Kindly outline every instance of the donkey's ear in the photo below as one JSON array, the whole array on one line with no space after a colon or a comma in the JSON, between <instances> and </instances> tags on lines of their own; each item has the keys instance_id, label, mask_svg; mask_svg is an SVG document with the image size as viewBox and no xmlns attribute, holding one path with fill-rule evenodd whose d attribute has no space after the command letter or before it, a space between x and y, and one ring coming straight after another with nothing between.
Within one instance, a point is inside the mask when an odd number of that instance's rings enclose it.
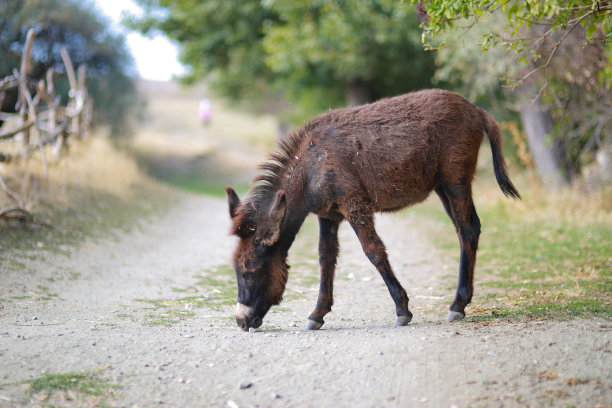
<instances>
[{"instance_id":1,"label":"donkey's ear","mask_svg":"<svg viewBox=\"0 0 612 408\"><path fill-rule=\"evenodd\" d=\"M267 224L265 230L262 232L261 243L267 246L272 246L279 240L280 236L281 225L286 213L286 199L284 191L279 191L276 195L273 205L271 207Z\"/></svg>"},{"instance_id":2,"label":"donkey's ear","mask_svg":"<svg viewBox=\"0 0 612 408\"><path fill-rule=\"evenodd\" d=\"M236 216L237 212L237 208L238 208L240 204L240 200L238 196L233 188L229 186L228 185L225 189L228 200L229 206L229 210L230 216L232 219Z\"/></svg>"}]
</instances>

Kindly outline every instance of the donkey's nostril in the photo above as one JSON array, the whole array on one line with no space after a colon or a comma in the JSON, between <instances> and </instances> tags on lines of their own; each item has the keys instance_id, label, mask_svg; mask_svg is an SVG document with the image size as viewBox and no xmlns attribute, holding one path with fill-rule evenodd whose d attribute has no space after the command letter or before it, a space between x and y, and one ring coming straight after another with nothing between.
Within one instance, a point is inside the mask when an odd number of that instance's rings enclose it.
<instances>
[{"instance_id":1,"label":"donkey's nostril","mask_svg":"<svg viewBox=\"0 0 612 408\"><path fill-rule=\"evenodd\" d=\"M236 318L237 325L243 330L246 331L248 331L249 327L248 326L247 320L243 318Z\"/></svg>"}]
</instances>

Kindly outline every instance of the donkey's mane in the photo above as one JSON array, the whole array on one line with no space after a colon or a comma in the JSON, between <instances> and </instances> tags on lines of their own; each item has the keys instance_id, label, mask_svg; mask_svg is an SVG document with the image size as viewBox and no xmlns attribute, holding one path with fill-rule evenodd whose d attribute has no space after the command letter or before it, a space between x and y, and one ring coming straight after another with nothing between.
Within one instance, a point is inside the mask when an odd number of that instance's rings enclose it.
<instances>
[{"instance_id":1,"label":"donkey's mane","mask_svg":"<svg viewBox=\"0 0 612 408\"><path fill-rule=\"evenodd\" d=\"M279 141L277 150L270 154L266 160L258 166L258 172L252 180L252 186L244 202L244 207L245 215L256 216L266 211L271 200L280 187L283 173L293 161L297 160L296 153L309 131L314 125L313 121L302 128Z\"/></svg>"}]
</instances>

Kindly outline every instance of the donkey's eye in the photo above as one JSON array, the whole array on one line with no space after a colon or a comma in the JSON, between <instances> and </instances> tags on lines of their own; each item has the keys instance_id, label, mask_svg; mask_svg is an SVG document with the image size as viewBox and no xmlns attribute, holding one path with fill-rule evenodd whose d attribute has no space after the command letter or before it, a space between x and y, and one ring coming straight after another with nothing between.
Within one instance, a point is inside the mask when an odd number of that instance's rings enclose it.
<instances>
[{"instance_id":1,"label":"donkey's eye","mask_svg":"<svg viewBox=\"0 0 612 408\"><path fill-rule=\"evenodd\" d=\"M243 277L246 283L247 282L252 282L255 278L255 273L253 272L247 272L245 273L244 273Z\"/></svg>"}]
</instances>

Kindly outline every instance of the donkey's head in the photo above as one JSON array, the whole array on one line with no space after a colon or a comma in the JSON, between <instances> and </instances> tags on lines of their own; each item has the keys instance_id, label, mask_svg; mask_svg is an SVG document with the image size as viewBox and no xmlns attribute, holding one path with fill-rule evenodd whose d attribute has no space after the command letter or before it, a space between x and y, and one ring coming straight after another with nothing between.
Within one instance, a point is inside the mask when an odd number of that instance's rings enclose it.
<instances>
[{"instance_id":1,"label":"donkey's head","mask_svg":"<svg viewBox=\"0 0 612 408\"><path fill-rule=\"evenodd\" d=\"M247 331L251 327L256 328L260 326L263 318L272 305L279 304L286 285L288 274L288 266L285 261L285 256L280 248L281 227L286 214L286 199L283 191L277 192L271 203L260 208L253 202L249 200L241 202L235 191L230 186L226 189L229 205L229 210L232 221L232 233L240 238L238 246L234 254L233 261L237 279L238 293L236 316L238 326Z\"/></svg>"}]
</instances>

